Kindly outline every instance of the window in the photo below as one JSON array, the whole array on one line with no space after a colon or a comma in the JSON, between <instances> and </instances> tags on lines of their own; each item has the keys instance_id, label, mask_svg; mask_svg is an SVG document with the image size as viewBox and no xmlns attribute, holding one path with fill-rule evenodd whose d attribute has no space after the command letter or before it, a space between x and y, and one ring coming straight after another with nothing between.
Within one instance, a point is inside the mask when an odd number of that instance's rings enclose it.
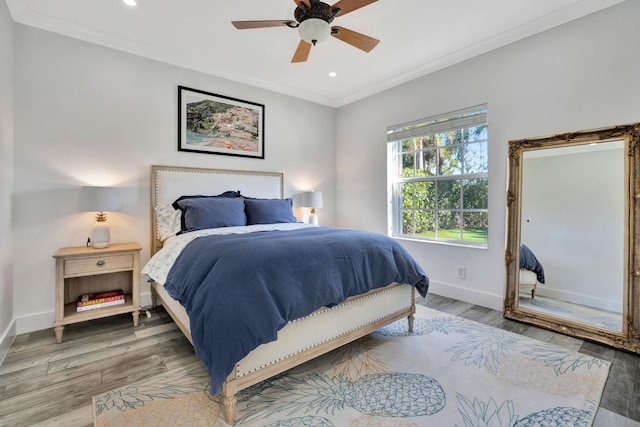
<instances>
[{"instance_id":1,"label":"window","mask_svg":"<svg viewBox=\"0 0 640 427\"><path fill-rule=\"evenodd\" d=\"M388 149L390 194L390 234L394 236L486 247L488 242L488 133L486 104L446 114L389 127L388 132Z\"/></svg>"}]
</instances>

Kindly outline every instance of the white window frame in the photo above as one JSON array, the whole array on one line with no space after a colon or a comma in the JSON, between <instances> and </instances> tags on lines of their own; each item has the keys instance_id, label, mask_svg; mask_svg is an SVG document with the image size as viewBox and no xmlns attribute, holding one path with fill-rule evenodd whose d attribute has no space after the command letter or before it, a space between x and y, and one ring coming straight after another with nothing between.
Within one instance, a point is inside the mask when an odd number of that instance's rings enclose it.
<instances>
[{"instance_id":1,"label":"white window frame","mask_svg":"<svg viewBox=\"0 0 640 427\"><path fill-rule=\"evenodd\" d=\"M487 104L479 105L427 118L388 127L387 131L388 151L388 228L388 233L391 237L485 248L488 246L488 158L485 160L487 165L484 171L465 173L463 163L460 167L461 172L457 174L420 176L416 174L412 177L401 177L402 159L403 154L418 153L425 151L433 150L433 147L423 150L414 146L413 150L403 151L401 147L403 142L407 142L413 139L481 126L488 126L488 117ZM399 188L406 183L426 182L459 181L460 189L466 180L476 180L478 179L486 180L486 208L465 208L463 203L463 191L460 191L460 207L453 209L449 209L437 206L437 198L432 202L436 208L416 208L416 198L412 199L412 208L402 207L403 199ZM449 212L464 219L459 225L460 229L460 238L456 239L440 237L431 237L416 235L414 228L412 233L403 233L403 212L412 212L413 216L417 211L430 211L437 219L439 212ZM462 235L465 213L479 213L486 213L487 221L486 241L478 242L467 240L462 240ZM485 144L484 151L488 157L489 142L487 129L487 139L483 141L464 142L456 146L469 146L480 143ZM461 162L464 163L464 155ZM414 172L416 167L414 160Z\"/></svg>"}]
</instances>

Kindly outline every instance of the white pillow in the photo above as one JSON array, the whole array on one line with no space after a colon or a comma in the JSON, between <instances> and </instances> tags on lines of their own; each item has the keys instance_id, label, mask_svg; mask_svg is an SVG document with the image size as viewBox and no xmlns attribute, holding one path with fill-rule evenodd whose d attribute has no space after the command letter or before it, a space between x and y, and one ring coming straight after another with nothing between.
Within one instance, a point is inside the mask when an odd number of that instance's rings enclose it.
<instances>
[{"instance_id":1,"label":"white pillow","mask_svg":"<svg viewBox=\"0 0 640 427\"><path fill-rule=\"evenodd\" d=\"M181 211L174 209L171 203L164 206L159 206L155 207L157 236L162 241L163 241L170 237L175 236L181 229Z\"/></svg>"}]
</instances>

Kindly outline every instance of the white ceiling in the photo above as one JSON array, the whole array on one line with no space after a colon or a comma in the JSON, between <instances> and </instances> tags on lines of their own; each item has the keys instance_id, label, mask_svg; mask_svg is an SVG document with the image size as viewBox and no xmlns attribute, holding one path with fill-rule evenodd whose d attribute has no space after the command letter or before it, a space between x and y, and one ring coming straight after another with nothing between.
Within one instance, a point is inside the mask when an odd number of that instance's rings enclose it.
<instances>
[{"instance_id":1,"label":"white ceiling","mask_svg":"<svg viewBox=\"0 0 640 427\"><path fill-rule=\"evenodd\" d=\"M146 57L335 107L341 106L421 76L624 1L614 0L382 0L335 19L333 23L381 40L378 46L368 54L332 37L313 48L307 62L294 64L290 62L300 40L296 29L286 27L238 30L231 25L231 20L292 20L296 4L290 0L137 0L138 6L128 7L120 0L5 0L14 21ZM337 72L337 77L328 77L331 71Z\"/></svg>"}]
</instances>

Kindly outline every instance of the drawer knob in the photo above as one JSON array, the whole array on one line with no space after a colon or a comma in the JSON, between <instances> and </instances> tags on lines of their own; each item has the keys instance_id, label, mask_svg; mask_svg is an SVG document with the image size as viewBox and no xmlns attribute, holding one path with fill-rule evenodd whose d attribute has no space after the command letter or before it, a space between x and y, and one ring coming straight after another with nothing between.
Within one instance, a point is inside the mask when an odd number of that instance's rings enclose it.
<instances>
[{"instance_id":1,"label":"drawer knob","mask_svg":"<svg viewBox=\"0 0 640 427\"><path fill-rule=\"evenodd\" d=\"M96 262L96 266L99 267L103 267L105 265L105 261L104 260L100 260Z\"/></svg>"}]
</instances>

